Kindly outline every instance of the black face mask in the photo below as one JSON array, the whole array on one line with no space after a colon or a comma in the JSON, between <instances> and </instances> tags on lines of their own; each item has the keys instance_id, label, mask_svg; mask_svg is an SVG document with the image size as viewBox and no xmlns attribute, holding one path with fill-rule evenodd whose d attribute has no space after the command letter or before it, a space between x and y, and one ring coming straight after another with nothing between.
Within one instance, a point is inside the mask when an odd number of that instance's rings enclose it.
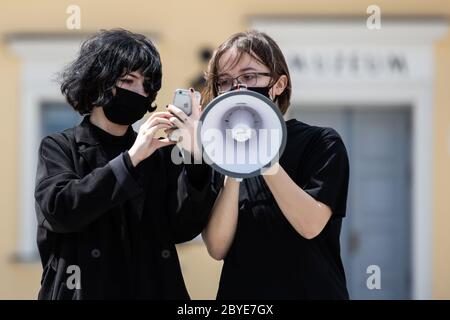
<instances>
[{"instance_id":1,"label":"black face mask","mask_svg":"<svg viewBox=\"0 0 450 320\"><path fill-rule=\"evenodd\" d=\"M150 98L146 97L135 92L118 87L116 87L116 93L109 104L103 107L105 116L112 122L123 125L130 125L141 119L147 111L153 112L156 108L151 107L151 103Z\"/></svg>"},{"instance_id":2,"label":"black face mask","mask_svg":"<svg viewBox=\"0 0 450 320\"><path fill-rule=\"evenodd\" d=\"M253 91L263 95L264 96L271 100L272 100L270 97L269 92L272 87L246 87L247 90ZM237 90L239 87L240 86L235 86L229 91Z\"/></svg>"}]
</instances>

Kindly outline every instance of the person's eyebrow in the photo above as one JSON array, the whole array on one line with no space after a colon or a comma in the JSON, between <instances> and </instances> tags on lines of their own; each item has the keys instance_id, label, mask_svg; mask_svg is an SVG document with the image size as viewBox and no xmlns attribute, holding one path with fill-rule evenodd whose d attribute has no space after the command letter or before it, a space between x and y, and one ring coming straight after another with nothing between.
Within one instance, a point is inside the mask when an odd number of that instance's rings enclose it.
<instances>
[{"instance_id":1,"label":"person's eyebrow","mask_svg":"<svg viewBox=\"0 0 450 320\"><path fill-rule=\"evenodd\" d=\"M128 74L124 74L121 78L125 78L125 77L129 76L133 78L138 79L139 77L131 73L126 73Z\"/></svg>"},{"instance_id":2,"label":"person's eyebrow","mask_svg":"<svg viewBox=\"0 0 450 320\"><path fill-rule=\"evenodd\" d=\"M242 69L240 69L241 74L243 72L251 71L255 71L257 70L253 67L246 67Z\"/></svg>"},{"instance_id":3,"label":"person's eyebrow","mask_svg":"<svg viewBox=\"0 0 450 320\"><path fill-rule=\"evenodd\" d=\"M246 67L241 69L240 68L239 73L242 74L249 71L256 71L257 69L253 67ZM219 74L218 77L231 77L229 73L227 72L226 72Z\"/></svg>"},{"instance_id":4,"label":"person's eyebrow","mask_svg":"<svg viewBox=\"0 0 450 320\"><path fill-rule=\"evenodd\" d=\"M221 73L217 75L218 78L223 77L230 77L230 74L226 72L222 73Z\"/></svg>"}]
</instances>

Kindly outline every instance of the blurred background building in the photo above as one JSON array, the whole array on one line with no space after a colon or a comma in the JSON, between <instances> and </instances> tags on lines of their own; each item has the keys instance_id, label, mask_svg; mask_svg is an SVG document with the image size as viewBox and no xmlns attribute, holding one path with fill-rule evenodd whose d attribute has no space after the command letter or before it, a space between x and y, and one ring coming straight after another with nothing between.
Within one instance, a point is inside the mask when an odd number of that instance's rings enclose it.
<instances>
[{"instance_id":1,"label":"blurred background building","mask_svg":"<svg viewBox=\"0 0 450 320\"><path fill-rule=\"evenodd\" d=\"M45 0L33 1L7 0L0 3L0 137L3 150L0 164L0 299L35 299L40 285L41 267L37 253L35 237L36 226L33 194L38 145L44 135L76 125L81 119L64 101L55 78L58 71L76 55L81 41L98 30L119 27L146 34L156 43L163 61L163 86L157 100L159 105L170 103L175 88L202 85L201 77L212 49L233 33L252 28L265 31L279 43L287 58L293 82L292 104L288 116L308 123L331 126L341 134L349 151L351 174L348 213L341 238L343 256L351 297L357 299L450 299L450 208L448 197L450 182L450 0L371 1L363 0L282 0L274 1L252 0L129 1ZM184 276L193 299L214 299L222 265L208 256L200 238L178 246ZM369 29L366 23L371 14L366 11L371 4L381 8L381 29ZM381 289L369 290L365 282L371 274L372 266L380 267ZM79 7L81 27L73 29L66 22Z\"/></svg>"}]
</instances>

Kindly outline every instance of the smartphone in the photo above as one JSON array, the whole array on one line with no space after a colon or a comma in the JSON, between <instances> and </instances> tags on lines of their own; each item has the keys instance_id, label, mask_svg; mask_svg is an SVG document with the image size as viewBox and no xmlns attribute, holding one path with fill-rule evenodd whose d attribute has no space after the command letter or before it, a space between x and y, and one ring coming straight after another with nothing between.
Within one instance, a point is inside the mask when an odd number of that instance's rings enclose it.
<instances>
[{"instance_id":1,"label":"smartphone","mask_svg":"<svg viewBox=\"0 0 450 320\"><path fill-rule=\"evenodd\" d=\"M192 103L190 94L190 90L184 89L176 89L174 93L173 103L172 104L182 110L186 115L190 116L192 113ZM180 134L179 130L174 131L168 135L169 140L174 141L179 141L179 134ZM196 91L194 92L196 100L200 104L201 96L200 92Z\"/></svg>"},{"instance_id":2,"label":"smartphone","mask_svg":"<svg viewBox=\"0 0 450 320\"><path fill-rule=\"evenodd\" d=\"M180 109L189 116L192 114L192 105L191 100L190 91L186 89L176 89L174 93L173 103L172 104ZM195 90L195 99L196 97L198 103L200 103L201 96L199 92Z\"/></svg>"}]
</instances>

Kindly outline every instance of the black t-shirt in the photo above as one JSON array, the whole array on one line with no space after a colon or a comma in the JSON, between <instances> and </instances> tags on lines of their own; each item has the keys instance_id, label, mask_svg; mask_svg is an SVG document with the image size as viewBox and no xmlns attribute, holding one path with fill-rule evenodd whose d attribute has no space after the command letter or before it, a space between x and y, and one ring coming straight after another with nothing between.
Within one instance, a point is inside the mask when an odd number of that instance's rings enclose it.
<instances>
[{"instance_id":1,"label":"black t-shirt","mask_svg":"<svg viewBox=\"0 0 450 320\"><path fill-rule=\"evenodd\" d=\"M279 208L262 176L246 179L241 182L240 189L238 222L234 240L224 260L217 299L348 299L348 295L344 270L340 255L340 235L342 219L345 215L349 175L349 167L346 149L338 133L334 129L312 126L292 119L287 121L287 142L285 150L280 160L280 164L297 185L317 200L329 206L332 211L332 216L321 233L316 237L310 240L304 238L293 228ZM213 177L216 190L222 182L223 177L216 172Z\"/></svg>"}]
</instances>

